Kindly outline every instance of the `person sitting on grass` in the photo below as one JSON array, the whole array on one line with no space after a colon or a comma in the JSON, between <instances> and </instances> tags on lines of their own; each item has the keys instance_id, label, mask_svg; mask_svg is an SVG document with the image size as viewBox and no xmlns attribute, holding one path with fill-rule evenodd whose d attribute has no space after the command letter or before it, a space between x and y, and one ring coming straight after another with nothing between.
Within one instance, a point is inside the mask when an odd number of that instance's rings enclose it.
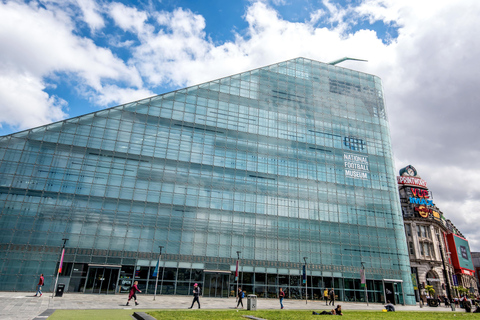
<instances>
[{"instance_id":1,"label":"person sitting on grass","mask_svg":"<svg viewBox=\"0 0 480 320\"><path fill-rule=\"evenodd\" d=\"M387 303L387 305L385 305L385 310L386 308L387 312L395 312L395 308L393 304L388 300Z\"/></svg>"},{"instance_id":2,"label":"person sitting on grass","mask_svg":"<svg viewBox=\"0 0 480 320\"><path fill-rule=\"evenodd\" d=\"M478 303L476 301L475 305L476 307L475 311L472 312L474 313L480 313L480 307Z\"/></svg>"},{"instance_id":3,"label":"person sitting on grass","mask_svg":"<svg viewBox=\"0 0 480 320\"><path fill-rule=\"evenodd\" d=\"M343 316L341 305L337 305L337 306L338 307L333 310L335 315Z\"/></svg>"}]
</instances>

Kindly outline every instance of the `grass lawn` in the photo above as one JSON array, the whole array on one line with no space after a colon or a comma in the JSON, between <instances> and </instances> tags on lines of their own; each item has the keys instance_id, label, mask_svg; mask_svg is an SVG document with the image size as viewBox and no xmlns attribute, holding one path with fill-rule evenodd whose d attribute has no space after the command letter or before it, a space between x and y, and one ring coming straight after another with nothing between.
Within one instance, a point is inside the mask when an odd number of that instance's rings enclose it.
<instances>
[{"instance_id":1,"label":"grass lawn","mask_svg":"<svg viewBox=\"0 0 480 320\"><path fill-rule=\"evenodd\" d=\"M312 310L259 310L255 311L241 310L179 310L145 310L137 309L133 310L115 309L110 310L56 310L48 320L80 320L84 319L89 320L103 319L107 320L112 319L118 320L125 319L132 320L131 315L136 311L140 311L148 313L157 319L168 320L168 319L177 320L197 320L230 319L245 320L244 315L251 315L260 318L271 320L290 320L319 319L330 318L337 319L337 316L312 315ZM388 313L380 311L346 311L341 319L403 319L407 320L414 319L428 320L455 319L480 319L480 314L467 313L463 311L453 312L449 311L441 312L418 312L410 311L390 312Z\"/></svg>"}]
</instances>

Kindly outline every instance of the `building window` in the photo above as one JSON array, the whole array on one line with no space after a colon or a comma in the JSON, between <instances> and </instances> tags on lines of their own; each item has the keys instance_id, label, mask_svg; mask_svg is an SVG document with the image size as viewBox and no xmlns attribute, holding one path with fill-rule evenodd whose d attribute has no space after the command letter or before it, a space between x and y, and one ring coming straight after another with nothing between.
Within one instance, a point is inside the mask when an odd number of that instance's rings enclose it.
<instances>
[{"instance_id":1,"label":"building window","mask_svg":"<svg viewBox=\"0 0 480 320\"><path fill-rule=\"evenodd\" d=\"M431 231L430 227L426 226L425 225L425 230L426 236L428 239L432 239Z\"/></svg>"},{"instance_id":2,"label":"building window","mask_svg":"<svg viewBox=\"0 0 480 320\"><path fill-rule=\"evenodd\" d=\"M364 148L366 144L363 140L358 138L349 136L350 137L344 137L344 145L351 150L360 151L360 150L364 150Z\"/></svg>"},{"instance_id":3,"label":"building window","mask_svg":"<svg viewBox=\"0 0 480 320\"><path fill-rule=\"evenodd\" d=\"M414 255L415 253L414 246L413 242L409 242L409 251L411 255Z\"/></svg>"},{"instance_id":4,"label":"building window","mask_svg":"<svg viewBox=\"0 0 480 320\"><path fill-rule=\"evenodd\" d=\"M409 236L413 235L411 233L411 228L410 224L405 224L406 235Z\"/></svg>"},{"instance_id":5,"label":"building window","mask_svg":"<svg viewBox=\"0 0 480 320\"><path fill-rule=\"evenodd\" d=\"M435 258L435 253L434 249L433 244L430 243L429 246L430 250L430 254L432 258Z\"/></svg>"},{"instance_id":6,"label":"building window","mask_svg":"<svg viewBox=\"0 0 480 320\"><path fill-rule=\"evenodd\" d=\"M431 239L431 235L430 228L427 226L421 225L417 225L417 234L419 238L427 238Z\"/></svg>"}]
</instances>

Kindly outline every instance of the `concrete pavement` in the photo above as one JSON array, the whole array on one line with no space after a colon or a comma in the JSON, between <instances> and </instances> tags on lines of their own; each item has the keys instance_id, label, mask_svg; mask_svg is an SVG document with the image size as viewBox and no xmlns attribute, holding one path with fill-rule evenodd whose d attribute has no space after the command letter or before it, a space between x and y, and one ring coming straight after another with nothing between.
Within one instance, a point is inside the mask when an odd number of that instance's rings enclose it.
<instances>
[{"instance_id":1,"label":"concrete pavement","mask_svg":"<svg viewBox=\"0 0 480 320\"><path fill-rule=\"evenodd\" d=\"M132 314L135 309L187 309L191 304L193 297L187 296L157 295L155 302L152 295L137 294L139 306L132 306L132 300L129 307L125 306L128 296L127 294L106 295L73 293L66 293L61 297L52 297L52 293L44 293L42 297L35 297L33 292L0 292L0 320L34 320L47 319L56 309L132 309ZM329 310L324 301L310 300L306 303L302 300L284 299L285 309ZM202 309L227 309L236 307L235 298L211 298L201 297L200 300ZM338 301L336 304L341 304L343 310L382 310L384 305L376 303L369 303L369 307L364 303ZM418 304L414 306L396 305L396 311L451 311L443 306L432 308L425 306L421 309ZM278 299L262 299L257 299L257 309L279 309L280 305ZM244 307L247 308L247 298L244 298ZM464 309L457 309L457 312L465 312Z\"/></svg>"}]
</instances>

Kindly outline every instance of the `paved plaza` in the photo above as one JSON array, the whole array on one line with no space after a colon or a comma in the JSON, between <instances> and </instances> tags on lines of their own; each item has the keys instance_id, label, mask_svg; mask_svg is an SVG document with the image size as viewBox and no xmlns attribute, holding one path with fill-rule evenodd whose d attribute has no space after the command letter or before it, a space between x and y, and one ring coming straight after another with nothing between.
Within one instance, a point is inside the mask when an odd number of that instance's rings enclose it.
<instances>
[{"instance_id":1,"label":"paved plaza","mask_svg":"<svg viewBox=\"0 0 480 320\"><path fill-rule=\"evenodd\" d=\"M146 295L138 294L139 307L132 306L132 301L129 307L125 306L128 294L104 295L73 293L67 293L60 297L52 297L52 293L44 293L42 297L35 297L33 292L0 292L0 298L2 302L0 306L0 319L5 320L34 320L47 319L56 309L131 309L133 314L134 309L185 309L189 307L194 297L187 296L157 295L155 302L152 295ZM305 300L296 300L284 299L285 309L324 310L329 308L324 302L309 300L306 304ZM236 307L235 298L207 298L201 297L200 300L202 309L227 309ZM346 312L350 310L382 310L384 305L376 303L369 303L368 307L365 303L357 303L338 301ZM420 308L418 304L414 306L407 306L397 305L396 310L401 311L449 311L443 305L437 308L426 307ZM257 309L279 309L279 299L263 299L257 299ZM247 297L244 301L245 309L247 306ZM457 311L463 312L463 308Z\"/></svg>"}]
</instances>

